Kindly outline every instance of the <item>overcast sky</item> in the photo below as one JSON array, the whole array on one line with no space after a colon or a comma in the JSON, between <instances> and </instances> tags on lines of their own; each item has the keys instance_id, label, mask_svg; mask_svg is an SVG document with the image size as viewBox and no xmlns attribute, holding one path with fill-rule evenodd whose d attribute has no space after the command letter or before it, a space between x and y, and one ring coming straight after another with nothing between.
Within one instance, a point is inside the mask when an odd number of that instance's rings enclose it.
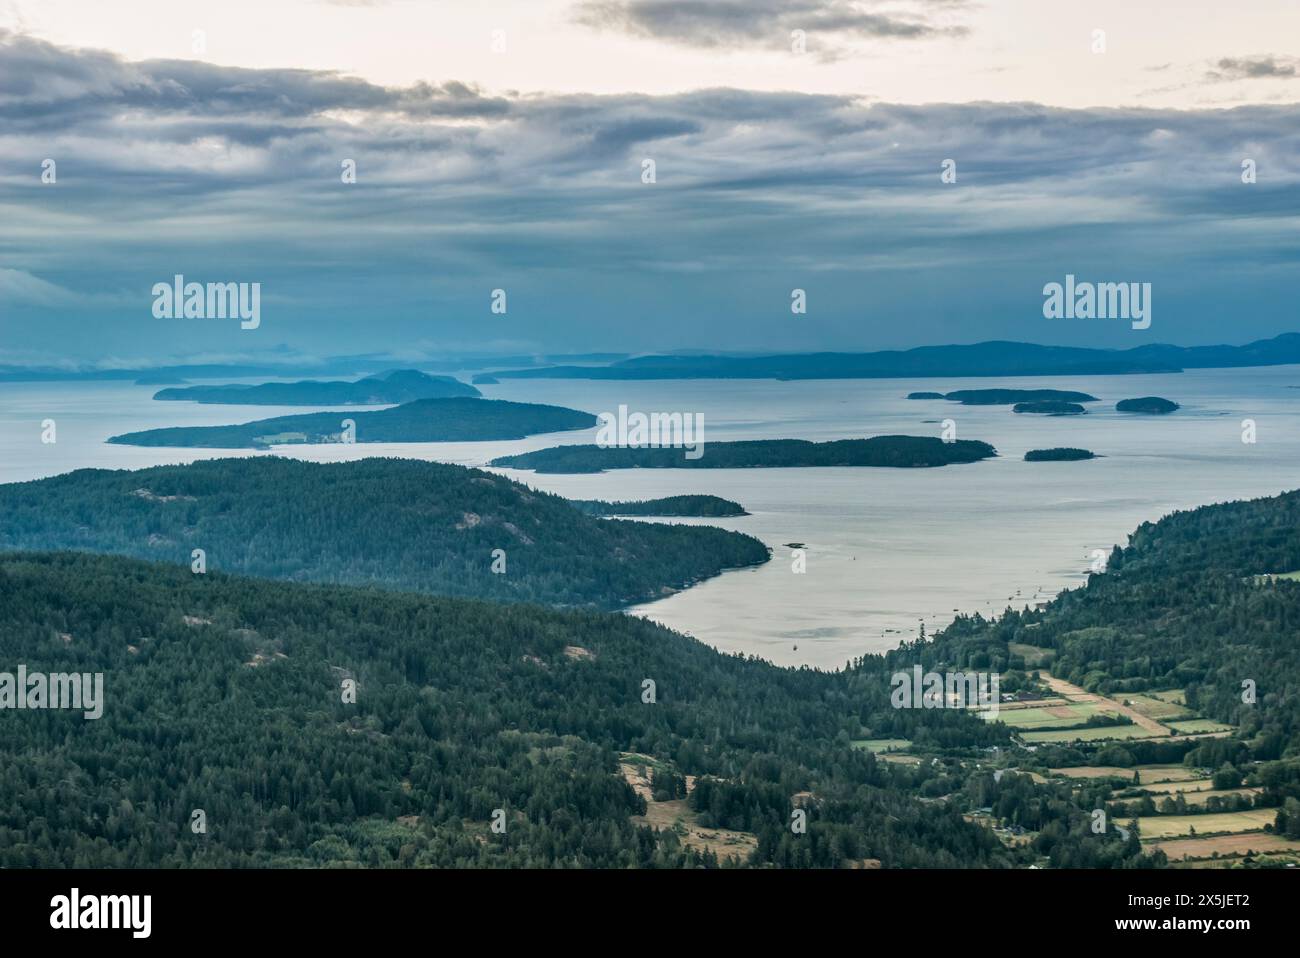
<instances>
[{"instance_id":1,"label":"overcast sky","mask_svg":"<svg viewBox=\"0 0 1300 958\"><path fill-rule=\"evenodd\" d=\"M1295 329L1300 272L1300 4L1293 0L1068 3L1057 0L527 0L266 0L0 1L0 362L106 361L133 365L180 359L381 353L412 360L458 351L856 350L996 339L1125 347L1148 342L1241 342ZM1082 280L1152 283L1152 327L1139 331L1120 321L1044 320L1042 287L1070 273ZM155 319L150 287L179 273L189 280L262 283L262 325L251 331L225 321ZM793 288L807 290L807 314L790 313ZM489 309L495 288L508 294L504 316ZM356 160L356 184L341 183L341 163ZM1254 160L1258 182L1242 183L1242 160ZM956 161L956 183L940 181L943 160ZM57 161L57 182L41 180L45 158Z\"/></svg>"}]
</instances>

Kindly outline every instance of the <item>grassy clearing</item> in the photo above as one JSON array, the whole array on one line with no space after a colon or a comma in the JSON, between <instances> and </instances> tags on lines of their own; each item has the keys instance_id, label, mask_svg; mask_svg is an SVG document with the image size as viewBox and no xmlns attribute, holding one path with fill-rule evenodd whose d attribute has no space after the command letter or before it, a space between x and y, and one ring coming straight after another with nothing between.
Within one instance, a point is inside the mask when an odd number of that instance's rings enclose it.
<instances>
[{"instance_id":1,"label":"grassy clearing","mask_svg":"<svg viewBox=\"0 0 1300 958\"><path fill-rule=\"evenodd\" d=\"M1284 573L1270 573L1252 577L1257 584L1262 584L1270 580L1280 579L1294 581L1300 580L1300 571L1293 571Z\"/></svg>"},{"instance_id":2,"label":"grassy clearing","mask_svg":"<svg viewBox=\"0 0 1300 958\"><path fill-rule=\"evenodd\" d=\"M1144 694L1147 696L1169 703L1180 705L1186 705L1185 689L1173 689L1172 690L1152 691Z\"/></svg>"},{"instance_id":3,"label":"grassy clearing","mask_svg":"<svg viewBox=\"0 0 1300 958\"><path fill-rule=\"evenodd\" d=\"M1238 833L1261 830L1264 826L1275 822L1277 809L1253 809L1239 812L1190 815L1168 815L1146 816L1138 819L1142 839L1155 839L1189 835L1194 831L1199 835L1219 833Z\"/></svg>"},{"instance_id":4,"label":"grassy clearing","mask_svg":"<svg viewBox=\"0 0 1300 958\"><path fill-rule=\"evenodd\" d=\"M1167 701L1147 695L1130 694L1118 697L1122 703L1126 704L1140 714L1157 721L1168 724L1168 720L1182 719L1191 717L1195 714L1181 704Z\"/></svg>"},{"instance_id":5,"label":"grassy clearing","mask_svg":"<svg viewBox=\"0 0 1300 958\"><path fill-rule=\"evenodd\" d=\"M1086 779L1116 777L1132 780L1133 769L1114 766L1081 766L1083 767L1061 768L1052 770L1052 774L1059 775L1069 778Z\"/></svg>"},{"instance_id":6,"label":"grassy clearing","mask_svg":"<svg viewBox=\"0 0 1300 958\"><path fill-rule=\"evenodd\" d=\"M1213 783L1208 776L1203 778L1189 777L1185 779L1155 783L1141 782L1142 789L1155 797L1182 792L1187 793L1213 790Z\"/></svg>"},{"instance_id":7,"label":"grassy clearing","mask_svg":"<svg viewBox=\"0 0 1300 958\"><path fill-rule=\"evenodd\" d=\"M1150 731L1136 725L1122 725L1120 726L1070 729L1057 731L1029 731L1021 733L1021 737L1030 744L1050 742L1115 740L1149 738L1153 737Z\"/></svg>"},{"instance_id":8,"label":"grassy clearing","mask_svg":"<svg viewBox=\"0 0 1300 958\"><path fill-rule=\"evenodd\" d=\"M1209 789L1187 791L1181 793L1186 804L1190 806L1200 806L1205 804L1214 796L1225 798L1235 795L1253 796L1263 791L1259 787L1242 787L1242 788L1217 790ZM1165 797L1171 798L1175 796L1171 794L1158 797L1152 796L1158 807Z\"/></svg>"},{"instance_id":9,"label":"grassy clearing","mask_svg":"<svg viewBox=\"0 0 1300 958\"><path fill-rule=\"evenodd\" d=\"M1224 731L1231 731L1232 726L1211 719L1197 718L1177 721L1171 721L1164 723L1182 734L1194 734Z\"/></svg>"},{"instance_id":10,"label":"grassy clearing","mask_svg":"<svg viewBox=\"0 0 1300 958\"><path fill-rule=\"evenodd\" d=\"M880 760L892 763L908 765L919 765L922 761L921 757L904 753L893 752L895 753L876 753Z\"/></svg>"},{"instance_id":11,"label":"grassy clearing","mask_svg":"<svg viewBox=\"0 0 1300 958\"><path fill-rule=\"evenodd\" d=\"M892 738L894 739L868 739L852 741L851 745L856 748L863 749L876 753L895 751L901 751L911 747L913 743L906 739Z\"/></svg>"},{"instance_id":12,"label":"grassy clearing","mask_svg":"<svg viewBox=\"0 0 1300 958\"><path fill-rule=\"evenodd\" d=\"M1018 710L1073 704L1066 699L1054 696L1031 700L998 703L999 709L1003 711Z\"/></svg>"},{"instance_id":13,"label":"grassy clearing","mask_svg":"<svg viewBox=\"0 0 1300 958\"><path fill-rule=\"evenodd\" d=\"M1041 648L1026 643L1008 643L1008 649L1011 654L1023 656L1027 669L1031 670L1050 664L1055 655L1054 650Z\"/></svg>"},{"instance_id":14,"label":"grassy clearing","mask_svg":"<svg viewBox=\"0 0 1300 958\"><path fill-rule=\"evenodd\" d=\"M1179 764L1148 764L1134 767L1140 774L1140 780L1143 785L1163 782L1186 781L1197 777L1198 770L1207 774L1209 770L1200 770Z\"/></svg>"},{"instance_id":15,"label":"grassy clearing","mask_svg":"<svg viewBox=\"0 0 1300 958\"><path fill-rule=\"evenodd\" d=\"M647 772L658 770L663 771L672 771L672 766L644 753L620 752L620 763L625 766L629 766L634 770L639 767L644 767Z\"/></svg>"},{"instance_id":16,"label":"grassy clearing","mask_svg":"<svg viewBox=\"0 0 1300 958\"><path fill-rule=\"evenodd\" d=\"M1017 729L1033 729L1043 727L1070 727L1083 724L1091 715L1102 714L1114 715L1118 713L1092 703L1073 703L1061 705L1037 707L1013 710L1000 710L996 716L987 712L983 713L986 720L995 720Z\"/></svg>"},{"instance_id":17,"label":"grassy clearing","mask_svg":"<svg viewBox=\"0 0 1300 958\"><path fill-rule=\"evenodd\" d=\"M625 753L632 756L621 760L621 771L625 779L637 793L646 799L647 811L645 816L632 816L632 823L675 832L683 845L709 850L721 858L746 859L757 847L757 837L749 833L719 828L708 828L700 825L697 813L691 809L685 799L656 802L652 796L649 778L638 773L640 767L651 767L647 757L633 753ZM694 787L694 776L686 776L688 794Z\"/></svg>"},{"instance_id":18,"label":"grassy clearing","mask_svg":"<svg viewBox=\"0 0 1300 958\"><path fill-rule=\"evenodd\" d=\"M1224 835L1205 838L1177 839L1155 842L1142 841L1144 849L1151 851L1158 849L1164 851L1170 861L1205 859L1213 858L1216 853L1220 856L1235 856L1292 851L1300 851L1300 841L1262 832L1252 832L1232 835Z\"/></svg>"},{"instance_id":19,"label":"grassy clearing","mask_svg":"<svg viewBox=\"0 0 1300 958\"><path fill-rule=\"evenodd\" d=\"M1183 783L1200 780L1203 775L1207 787L1209 787L1208 770L1189 767L1178 764L1149 764L1129 767L1109 766L1085 766L1054 769L1052 774L1073 778L1095 778L1116 777L1131 781L1136 770L1140 775L1140 781L1144 788L1151 790L1148 786L1158 783Z\"/></svg>"}]
</instances>

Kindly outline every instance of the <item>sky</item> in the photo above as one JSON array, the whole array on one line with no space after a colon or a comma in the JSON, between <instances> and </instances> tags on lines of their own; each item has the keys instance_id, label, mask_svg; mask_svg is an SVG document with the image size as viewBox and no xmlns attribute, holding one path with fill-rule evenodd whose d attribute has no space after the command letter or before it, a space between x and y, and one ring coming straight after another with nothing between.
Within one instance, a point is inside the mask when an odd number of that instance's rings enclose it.
<instances>
[{"instance_id":1,"label":"sky","mask_svg":"<svg viewBox=\"0 0 1300 958\"><path fill-rule=\"evenodd\" d=\"M1300 262L1300 0L1067 2L1055 0L390 0L126 0L0 0L0 364L140 365L374 354L413 363L465 353L867 350L995 339L1121 348L1151 343L1239 343L1300 329L1295 308ZM187 281L260 284L260 323L245 330L237 320L156 317L153 288L180 273ZM1151 283L1151 323L1043 317L1044 285L1078 281ZM792 290L804 290L807 312L792 312Z\"/></svg>"}]
</instances>

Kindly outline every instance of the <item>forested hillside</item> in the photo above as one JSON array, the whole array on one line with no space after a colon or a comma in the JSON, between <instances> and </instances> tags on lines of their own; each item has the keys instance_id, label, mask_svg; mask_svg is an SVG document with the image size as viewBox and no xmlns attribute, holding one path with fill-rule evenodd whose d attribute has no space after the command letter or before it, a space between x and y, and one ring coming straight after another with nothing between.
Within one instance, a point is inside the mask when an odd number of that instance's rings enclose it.
<instances>
[{"instance_id":1,"label":"forested hillside","mask_svg":"<svg viewBox=\"0 0 1300 958\"><path fill-rule=\"evenodd\" d=\"M0 789L13 798L0 814L0 866L519 866L678 867L719 864L714 850L638 824L649 807L625 774L629 764L650 767L654 792L680 798L699 827L750 836L735 864L784 867L969 866L1141 867L1165 863L1163 851L1145 853L1135 828L1092 830L1096 808L1131 817L1108 778L1037 780L1017 768L1177 762L1218 770L1235 781L1258 761L1295 758L1300 740L1300 585L1286 576L1300 567L1300 495L1208 507L1143 525L1086 588L1064 594L1043 610L961 618L940 635L828 674L731 656L635 617L368 589L244 579L119 557L31 553L0 555L0 661L46 672L104 672L106 701L99 721L60 711L7 711L0 746ZM384 517L390 529L419 524L419 489L439 477L455 502L458 478L590 524L581 533L636 524L583 517L562 501L469 469L372 459L343 468L264 458L131 473L89 473L2 489L0 516L31 521L40 500L64 533L99 515L125 516L133 538L143 530L134 506L104 512L123 495L180 510L182 519L275 514L260 486L292 488L319 508L285 527L319 528L368 486L330 480L382 475L385 502L411 502L414 515ZM912 669L997 671L1007 692L1024 686L1026 646L1051 651L1053 674L1105 694L1179 687L1192 707L1240 727L1235 735L1017 748L1006 725L957 709L893 708L891 675ZM1252 800L1278 831L1300 832L1300 762L1258 766L1262 792ZM1030 830L1032 838L1016 843L972 822L980 817ZM906 742L908 761L884 761L869 749ZM82 497L14 496L48 485ZM206 835L189 829L195 808L207 815ZM503 835L488 827L497 808L508 825ZM174 516L150 534L187 528ZM807 815L806 832L790 827L798 810ZM343 531L365 543L362 521ZM258 542L253 526L236 524L238 534ZM1247 679L1258 689L1255 701L1242 700Z\"/></svg>"},{"instance_id":2,"label":"forested hillside","mask_svg":"<svg viewBox=\"0 0 1300 958\"><path fill-rule=\"evenodd\" d=\"M888 866L989 866L1015 860L988 831L966 822L955 804L918 802L913 795L945 793L954 782L945 766L892 766L850 746L864 715L890 711L885 685L846 686L844 675L784 669L719 653L691 639L632 617L369 590L244 579L115 557L62 554L0 555L0 659L43 671L104 672L105 703L100 720L65 711L6 711L0 754L0 866L535 866L668 867L716 863L711 854L684 851L671 829L656 834L629 821L646 806L619 774L619 752L646 754L707 782L697 798L711 819L758 836L751 864L835 866L871 859ZM939 728L963 725L994 742L1000 733L965 715L914 711L908 722ZM796 802L807 812L807 832L796 835L789 825ZM505 834L488 827L495 809L504 809ZM194 810L203 810L207 832L193 832ZM355 703L343 701L347 680L356 682ZM645 701L646 680L655 683L654 702Z\"/></svg>"},{"instance_id":3,"label":"forested hillside","mask_svg":"<svg viewBox=\"0 0 1300 958\"><path fill-rule=\"evenodd\" d=\"M442 594L609 609L658 597L730 568L767 562L767 547L752 537L711 527L598 519L582 514L565 500L481 471L423 461L377 458L329 465L265 456L207 461L133 471L83 470L34 482L0 486L0 549L70 549L113 553L190 565L194 549L203 549L209 569L293 580L377 585Z\"/></svg>"}]
</instances>

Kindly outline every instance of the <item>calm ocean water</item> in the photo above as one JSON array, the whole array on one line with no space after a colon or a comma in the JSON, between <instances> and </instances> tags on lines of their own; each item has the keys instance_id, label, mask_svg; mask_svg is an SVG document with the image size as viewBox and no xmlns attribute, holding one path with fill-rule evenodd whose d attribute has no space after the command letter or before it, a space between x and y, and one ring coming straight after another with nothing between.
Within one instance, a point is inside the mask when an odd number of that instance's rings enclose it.
<instances>
[{"instance_id":1,"label":"calm ocean water","mask_svg":"<svg viewBox=\"0 0 1300 958\"><path fill-rule=\"evenodd\" d=\"M942 418L955 419L959 437L991 442L1001 458L974 464L931 469L626 470L591 476L543 476L511 469L500 472L536 488L575 498L633 499L706 492L741 502L753 515L710 523L755 535L773 549L774 560L761 568L733 571L673 596L632 610L723 649L755 654L779 663L836 667L848 660L943 626L957 611L990 613L1038 601L1082 582L1095 548L1108 551L1140 523L1184 507L1277 493L1300 485L1300 366L1199 371L1173 375L970 380L586 382L519 381L481 387L486 397L552 403L601 413L626 403L632 411L703 413L707 441L765 438L836 439L895 433L938 435ZM118 383L0 383L0 482L25 481L85 467L130 468L253 452L148 449L106 445L104 439L120 432L171 425L231 423L307 411L288 407L207 406L151 401L155 388ZM320 461L399 455L478 466L499 455L594 439L594 430L511 442L331 445L285 450L289 455ZM907 401L908 391L996 387L1081 389L1103 399L1084 417L1048 418L1012 414L1009 407L964 407L941 401ZM1184 407L1167 418L1114 413L1116 400L1147 395L1166 396ZM1081 463L1024 463L1024 451L1058 445L1085 446L1106 458ZM792 572L789 542L807 549L806 573ZM41 421L57 421L57 443L41 443ZM1257 423L1257 443L1242 443L1242 419Z\"/></svg>"}]
</instances>

